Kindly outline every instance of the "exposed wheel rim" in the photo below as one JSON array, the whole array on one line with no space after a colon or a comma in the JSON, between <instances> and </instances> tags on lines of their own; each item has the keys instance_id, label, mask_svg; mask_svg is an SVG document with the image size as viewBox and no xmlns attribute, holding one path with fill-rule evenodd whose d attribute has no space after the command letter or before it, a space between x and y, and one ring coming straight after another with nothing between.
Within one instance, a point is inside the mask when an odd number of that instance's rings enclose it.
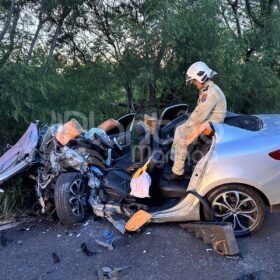
<instances>
[{"instance_id":1,"label":"exposed wheel rim","mask_svg":"<svg viewBox=\"0 0 280 280\"><path fill-rule=\"evenodd\" d=\"M249 232L254 229L258 222L260 214L258 208L256 201L249 195L243 192L239 191L227 191L220 194L213 200L212 205L215 211L215 215L220 221L232 223L235 234L240 235L245 234Z\"/></svg>"},{"instance_id":2,"label":"exposed wheel rim","mask_svg":"<svg viewBox=\"0 0 280 280\"><path fill-rule=\"evenodd\" d=\"M69 204L73 213L75 216L79 216L84 215L85 211L86 201L86 190L85 185L82 180L83 179L76 179L71 185L69 189Z\"/></svg>"}]
</instances>

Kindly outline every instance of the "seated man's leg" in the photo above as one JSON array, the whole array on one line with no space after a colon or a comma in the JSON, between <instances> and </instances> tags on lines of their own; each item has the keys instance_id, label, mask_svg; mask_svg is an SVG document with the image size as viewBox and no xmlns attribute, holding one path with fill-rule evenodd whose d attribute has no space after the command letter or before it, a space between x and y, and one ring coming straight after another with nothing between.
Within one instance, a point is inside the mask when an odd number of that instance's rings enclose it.
<instances>
[{"instance_id":1,"label":"seated man's leg","mask_svg":"<svg viewBox=\"0 0 280 280\"><path fill-rule=\"evenodd\" d=\"M193 143L197 138L205 129L209 127L208 121L204 123L200 124L196 126L192 127L188 127L183 124L176 129L177 134L175 133L174 141L175 143L175 151L174 164L172 170L172 172L176 174L177 175L183 175L184 173L184 169L185 161L187 157L188 153L188 149L189 145ZM178 128L178 133L177 131Z\"/></svg>"},{"instance_id":2,"label":"seated man's leg","mask_svg":"<svg viewBox=\"0 0 280 280\"><path fill-rule=\"evenodd\" d=\"M187 135L191 132L191 128L187 127L186 127L185 124L178 126L175 132L174 143L173 141L174 153L174 164L172 170L172 172L178 175L183 175L184 173L184 168L185 160L188 154L188 147L189 143L187 141Z\"/></svg>"},{"instance_id":3,"label":"seated man's leg","mask_svg":"<svg viewBox=\"0 0 280 280\"><path fill-rule=\"evenodd\" d=\"M175 160L176 146L180 144L182 137L183 139L185 135L184 134L184 130L185 124L182 124L178 126L175 131L173 142L171 149L170 155L170 159L173 161Z\"/></svg>"}]
</instances>

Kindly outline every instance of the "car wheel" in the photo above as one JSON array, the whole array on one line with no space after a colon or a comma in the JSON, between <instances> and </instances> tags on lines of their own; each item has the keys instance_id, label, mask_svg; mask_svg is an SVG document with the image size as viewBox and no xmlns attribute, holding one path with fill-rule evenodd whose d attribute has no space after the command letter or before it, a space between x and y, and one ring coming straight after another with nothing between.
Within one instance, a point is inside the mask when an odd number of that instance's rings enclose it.
<instances>
[{"instance_id":1,"label":"car wheel","mask_svg":"<svg viewBox=\"0 0 280 280\"><path fill-rule=\"evenodd\" d=\"M260 195L254 190L248 186L234 185L229 185L225 186L222 186L216 189L209 194L207 198L214 210L214 214L218 221L231 222L233 225L234 232L236 236L245 236L251 234L255 232L260 228L263 223L265 215L265 206L263 201Z\"/></svg>"},{"instance_id":2,"label":"car wheel","mask_svg":"<svg viewBox=\"0 0 280 280\"><path fill-rule=\"evenodd\" d=\"M64 224L73 224L81 222L85 219L86 215L87 203L87 188L82 176L78 173L73 172L71 173L62 173L58 178L56 182L55 190L54 195L54 200L57 214L60 221Z\"/></svg>"}]
</instances>

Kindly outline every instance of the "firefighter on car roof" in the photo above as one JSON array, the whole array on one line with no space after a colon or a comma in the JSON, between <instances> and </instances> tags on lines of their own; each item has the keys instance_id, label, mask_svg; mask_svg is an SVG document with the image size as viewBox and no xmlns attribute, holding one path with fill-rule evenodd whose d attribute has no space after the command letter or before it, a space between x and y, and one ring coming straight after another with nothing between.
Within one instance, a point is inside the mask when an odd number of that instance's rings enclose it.
<instances>
[{"instance_id":1,"label":"firefighter on car roof","mask_svg":"<svg viewBox=\"0 0 280 280\"><path fill-rule=\"evenodd\" d=\"M191 114L185 123L182 124L176 128L173 144L171 150L171 158L174 162L172 169L172 173L165 178L169 180L176 180L184 178L184 167L188 152L188 147L205 129L209 128L209 122L223 122L226 114L227 106L225 97L221 89L210 80L217 73L211 69L203 62L196 62L189 67L186 74L186 84L193 83L199 91L199 96L196 108Z\"/></svg>"}]
</instances>

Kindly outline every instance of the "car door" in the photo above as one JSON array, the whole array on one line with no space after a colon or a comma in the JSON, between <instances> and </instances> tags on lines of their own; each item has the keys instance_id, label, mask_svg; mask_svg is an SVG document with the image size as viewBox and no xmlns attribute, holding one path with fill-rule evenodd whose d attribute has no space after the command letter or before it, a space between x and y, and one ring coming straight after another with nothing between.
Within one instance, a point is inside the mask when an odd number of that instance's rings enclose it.
<instances>
[{"instance_id":1,"label":"car door","mask_svg":"<svg viewBox=\"0 0 280 280\"><path fill-rule=\"evenodd\" d=\"M176 127L186 121L189 107L187 104L178 104L165 108L167 109L164 109L159 118L157 124L154 134L153 141L153 147L162 149L164 151L168 151L173 141L174 134Z\"/></svg>"},{"instance_id":2,"label":"car door","mask_svg":"<svg viewBox=\"0 0 280 280\"><path fill-rule=\"evenodd\" d=\"M114 148L112 152L112 157L113 161L116 161L121 158L129 154L130 156L131 146L131 138L132 130L135 118L136 113L131 113L123 116L118 119L116 120L118 121L120 125L111 129L107 131L107 134L113 142L121 148L122 149Z\"/></svg>"}]
</instances>

